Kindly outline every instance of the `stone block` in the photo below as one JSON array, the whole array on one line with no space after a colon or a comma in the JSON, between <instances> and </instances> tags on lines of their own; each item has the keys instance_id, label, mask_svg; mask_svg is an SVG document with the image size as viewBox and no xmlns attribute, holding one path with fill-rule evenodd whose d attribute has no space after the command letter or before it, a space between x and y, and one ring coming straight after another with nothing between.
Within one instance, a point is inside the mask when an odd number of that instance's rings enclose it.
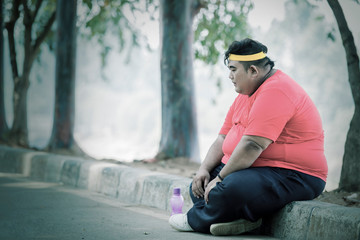
<instances>
[{"instance_id":1,"label":"stone block","mask_svg":"<svg viewBox=\"0 0 360 240\"><path fill-rule=\"evenodd\" d=\"M17 173L22 174L23 168L23 156L28 153L29 153L29 151L24 149L18 148L12 148L5 146L1 146L0 151L1 160L0 163L0 172L13 173Z\"/></svg>"},{"instance_id":2,"label":"stone block","mask_svg":"<svg viewBox=\"0 0 360 240\"><path fill-rule=\"evenodd\" d=\"M92 190L90 191L96 191L95 188L91 188L89 182L91 179L88 178L92 178L90 177L94 175L92 168L97 165L96 164L94 161L84 161L81 165L80 167L78 180L76 186L80 188Z\"/></svg>"},{"instance_id":3,"label":"stone block","mask_svg":"<svg viewBox=\"0 0 360 240\"><path fill-rule=\"evenodd\" d=\"M120 180L120 176L124 169L129 167L114 165L116 164L112 164L102 169L100 183L100 192L106 195L117 198L118 192L118 188Z\"/></svg>"},{"instance_id":4,"label":"stone block","mask_svg":"<svg viewBox=\"0 0 360 240\"><path fill-rule=\"evenodd\" d=\"M60 181L64 184L66 185L77 186L77 182L79 178L80 169L81 165L85 160L77 159L72 159L68 160L65 160L62 167L61 172ZM66 158L66 156L63 157Z\"/></svg>"},{"instance_id":5,"label":"stone block","mask_svg":"<svg viewBox=\"0 0 360 240\"><path fill-rule=\"evenodd\" d=\"M158 173L147 171L149 170L130 168L130 167L127 169L123 169L123 170L119 177L118 194L117 194L119 199L125 203L140 204L143 190L143 186L144 178L148 176L155 175Z\"/></svg>"},{"instance_id":6,"label":"stone block","mask_svg":"<svg viewBox=\"0 0 360 240\"><path fill-rule=\"evenodd\" d=\"M182 178L177 176L165 174L156 173L158 174L145 177L143 184L143 189L140 203L147 206L158 208L164 210L169 209L169 203L171 195L172 189L170 189L173 182Z\"/></svg>"},{"instance_id":7,"label":"stone block","mask_svg":"<svg viewBox=\"0 0 360 240\"><path fill-rule=\"evenodd\" d=\"M322 203L317 207L315 207L312 213L310 220L308 232L307 239L318 239L335 240L339 239L344 240L349 240L360 239L360 209L356 208L346 207L332 204Z\"/></svg>"},{"instance_id":8,"label":"stone block","mask_svg":"<svg viewBox=\"0 0 360 240\"><path fill-rule=\"evenodd\" d=\"M46 154L48 155L38 156L36 157L39 158L47 158L46 170L45 173L44 180L50 182L60 182L61 180L61 174L63 167L64 161L65 163L65 159L63 156L51 154Z\"/></svg>"},{"instance_id":9,"label":"stone block","mask_svg":"<svg viewBox=\"0 0 360 240\"><path fill-rule=\"evenodd\" d=\"M269 218L265 218L263 223L264 233L268 235L276 237L282 239L297 240L301 240L306 239L309 226L310 217L315 206L313 206L309 201L305 201L301 202L294 202L287 205L282 209L278 212Z\"/></svg>"},{"instance_id":10,"label":"stone block","mask_svg":"<svg viewBox=\"0 0 360 240\"><path fill-rule=\"evenodd\" d=\"M43 167L44 166L39 163L37 164L32 162L35 161L34 158L35 158L46 155L46 153L42 152L36 152L28 151L22 155L22 174L25 176L30 177L34 177L34 178L43 180L44 172L46 172ZM42 161L43 164L46 164L46 161ZM33 168L34 166L34 170Z\"/></svg>"},{"instance_id":11,"label":"stone block","mask_svg":"<svg viewBox=\"0 0 360 240\"><path fill-rule=\"evenodd\" d=\"M30 165L30 169L25 171L28 171L28 173L27 173L30 178L38 180L43 180L45 179L45 175L47 162L48 157L47 156L42 154L43 155L34 155L36 156L29 157L25 160L24 161L24 165Z\"/></svg>"}]
</instances>

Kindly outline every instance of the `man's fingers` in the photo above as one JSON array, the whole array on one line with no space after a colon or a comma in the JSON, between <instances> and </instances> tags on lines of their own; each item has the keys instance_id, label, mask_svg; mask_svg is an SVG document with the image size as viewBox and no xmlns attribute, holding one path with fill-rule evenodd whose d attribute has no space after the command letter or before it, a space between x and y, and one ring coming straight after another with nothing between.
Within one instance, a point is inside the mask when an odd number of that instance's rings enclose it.
<instances>
[{"instance_id":1,"label":"man's fingers","mask_svg":"<svg viewBox=\"0 0 360 240\"><path fill-rule=\"evenodd\" d=\"M196 198L197 197L203 197L204 191L202 187L202 181L198 180L197 180L193 182L193 192Z\"/></svg>"},{"instance_id":2,"label":"man's fingers","mask_svg":"<svg viewBox=\"0 0 360 240\"><path fill-rule=\"evenodd\" d=\"M205 178L204 184L204 188L205 190L208 185L209 181L209 179L207 178Z\"/></svg>"},{"instance_id":3,"label":"man's fingers","mask_svg":"<svg viewBox=\"0 0 360 240\"><path fill-rule=\"evenodd\" d=\"M195 197L199 198L204 196L206 185L208 184L210 176L209 172L205 170L201 169L200 168L193 180L192 185L192 191Z\"/></svg>"},{"instance_id":4,"label":"man's fingers","mask_svg":"<svg viewBox=\"0 0 360 240\"><path fill-rule=\"evenodd\" d=\"M213 179L207 186L205 190L204 199L207 204L209 200L209 194L211 190L215 187L218 181L215 179Z\"/></svg>"},{"instance_id":5,"label":"man's fingers","mask_svg":"<svg viewBox=\"0 0 360 240\"><path fill-rule=\"evenodd\" d=\"M204 196L205 203L206 202L207 204L209 200L208 195L209 197L209 192L210 192L209 188L206 188Z\"/></svg>"}]
</instances>

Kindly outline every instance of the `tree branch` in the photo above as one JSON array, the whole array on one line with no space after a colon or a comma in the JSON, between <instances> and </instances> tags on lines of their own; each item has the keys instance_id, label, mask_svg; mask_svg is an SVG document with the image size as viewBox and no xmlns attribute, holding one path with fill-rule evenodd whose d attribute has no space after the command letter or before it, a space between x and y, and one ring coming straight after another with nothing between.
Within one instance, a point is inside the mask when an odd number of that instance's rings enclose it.
<instances>
[{"instance_id":1,"label":"tree branch","mask_svg":"<svg viewBox=\"0 0 360 240\"><path fill-rule=\"evenodd\" d=\"M16 51L15 43L14 30L16 21L18 20L20 15L19 8L20 4L20 0L14 0L12 6L11 17L9 21L5 23L5 27L7 30L8 34L8 38L10 55L10 60L12 71L14 82L19 76L17 63L16 56L17 56Z\"/></svg>"},{"instance_id":2,"label":"tree branch","mask_svg":"<svg viewBox=\"0 0 360 240\"><path fill-rule=\"evenodd\" d=\"M24 9L23 23L25 27L24 36L24 53L23 70L22 74L23 76L29 73L30 71L31 62L29 61L31 58L33 53L32 52L31 44L32 42L32 24L33 24L30 10L27 4L27 0L22 0L23 9Z\"/></svg>"},{"instance_id":3,"label":"tree branch","mask_svg":"<svg viewBox=\"0 0 360 240\"><path fill-rule=\"evenodd\" d=\"M43 1L44 0L39 0L36 2L36 6L34 11L32 15L32 22L34 22L41 6Z\"/></svg>"},{"instance_id":4,"label":"tree branch","mask_svg":"<svg viewBox=\"0 0 360 240\"><path fill-rule=\"evenodd\" d=\"M32 49L33 49L33 53L35 53L39 50L40 46L45 39L48 34L49 33L52 26L56 18L56 10L54 10L54 11L51 15L43 29L43 31L38 35L37 39L36 39Z\"/></svg>"},{"instance_id":5,"label":"tree branch","mask_svg":"<svg viewBox=\"0 0 360 240\"><path fill-rule=\"evenodd\" d=\"M16 22L20 15L19 8L20 4L20 0L14 0L12 6L11 17L9 23L12 22Z\"/></svg>"},{"instance_id":6,"label":"tree branch","mask_svg":"<svg viewBox=\"0 0 360 240\"><path fill-rule=\"evenodd\" d=\"M24 8L24 24L31 25L33 24L35 20L40 8L43 1L44 0L38 0L36 3L35 9L34 12L32 12L27 4L27 0L23 0L22 4Z\"/></svg>"},{"instance_id":7,"label":"tree branch","mask_svg":"<svg viewBox=\"0 0 360 240\"><path fill-rule=\"evenodd\" d=\"M22 3L24 11L24 17L23 21L25 26L26 27L30 25L31 27L32 23L31 18L31 13L29 8L27 4L27 0L23 0Z\"/></svg>"}]
</instances>

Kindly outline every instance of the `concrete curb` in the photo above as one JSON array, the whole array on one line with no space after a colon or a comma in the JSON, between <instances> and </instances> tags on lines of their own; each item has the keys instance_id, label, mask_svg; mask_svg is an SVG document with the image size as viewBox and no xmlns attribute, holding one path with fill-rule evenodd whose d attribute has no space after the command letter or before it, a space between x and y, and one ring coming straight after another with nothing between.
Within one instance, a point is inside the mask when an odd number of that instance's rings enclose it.
<instances>
[{"instance_id":1,"label":"concrete curb","mask_svg":"<svg viewBox=\"0 0 360 240\"><path fill-rule=\"evenodd\" d=\"M186 212L192 205L188 189L191 179L187 178L123 166L115 164L89 160L77 157L58 155L15 148L0 145L0 172L11 173L18 173L33 179L50 182L59 182L64 184L104 194L120 200L125 203L138 204L165 210L170 213L169 201L174 187L180 187L185 201L183 210ZM346 207L314 201L302 201L289 204L276 214L264 220L263 232L272 236L283 239L343 239L360 240L360 209Z\"/></svg>"}]
</instances>

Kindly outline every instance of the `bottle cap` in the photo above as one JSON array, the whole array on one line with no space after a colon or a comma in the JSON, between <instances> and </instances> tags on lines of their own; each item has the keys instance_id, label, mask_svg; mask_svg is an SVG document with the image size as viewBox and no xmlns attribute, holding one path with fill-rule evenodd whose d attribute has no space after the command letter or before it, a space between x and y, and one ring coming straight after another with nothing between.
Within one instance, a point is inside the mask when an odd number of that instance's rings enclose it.
<instances>
[{"instance_id":1,"label":"bottle cap","mask_svg":"<svg viewBox=\"0 0 360 240\"><path fill-rule=\"evenodd\" d=\"M180 195L180 188L174 188L173 191L174 194L176 195Z\"/></svg>"}]
</instances>

